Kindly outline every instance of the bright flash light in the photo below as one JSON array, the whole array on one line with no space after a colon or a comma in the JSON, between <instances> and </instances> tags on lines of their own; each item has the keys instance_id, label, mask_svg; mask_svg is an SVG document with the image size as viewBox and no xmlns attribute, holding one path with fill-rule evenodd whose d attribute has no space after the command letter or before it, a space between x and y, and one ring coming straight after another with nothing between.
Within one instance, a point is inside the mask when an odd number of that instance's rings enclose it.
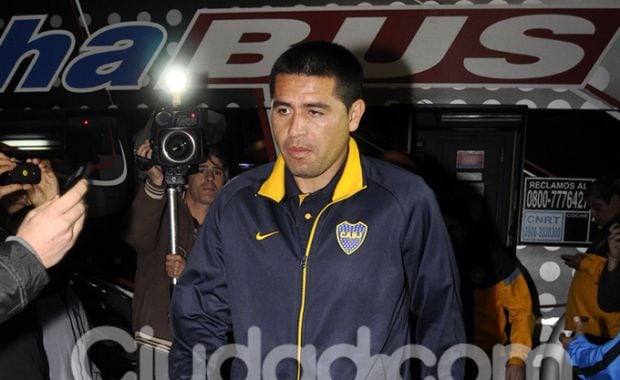
<instances>
[{"instance_id":1,"label":"bright flash light","mask_svg":"<svg viewBox=\"0 0 620 380\"><path fill-rule=\"evenodd\" d=\"M187 77L187 73L183 70L179 68L171 68L167 73L165 77L166 86L170 92L175 93L181 93L185 91L187 87L188 78Z\"/></svg>"}]
</instances>

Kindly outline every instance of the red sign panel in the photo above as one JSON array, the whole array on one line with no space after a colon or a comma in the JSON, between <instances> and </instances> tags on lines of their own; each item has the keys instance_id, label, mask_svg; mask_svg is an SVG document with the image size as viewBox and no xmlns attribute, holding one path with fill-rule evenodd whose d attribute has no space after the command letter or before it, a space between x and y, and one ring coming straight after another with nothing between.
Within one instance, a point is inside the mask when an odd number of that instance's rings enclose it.
<instances>
[{"instance_id":1,"label":"red sign panel","mask_svg":"<svg viewBox=\"0 0 620 380\"><path fill-rule=\"evenodd\" d=\"M267 82L270 67L278 56L291 45L306 40L330 40L350 48L362 62L368 83L406 83L444 85L543 85L583 87L589 74L611 45L620 25L620 8L573 8L521 7L517 8L445 7L382 7L291 8L272 10L203 10L196 13L181 42L178 53L171 62L188 67L194 74L213 85L263 84Z\"/></svg>"}]
</instances>

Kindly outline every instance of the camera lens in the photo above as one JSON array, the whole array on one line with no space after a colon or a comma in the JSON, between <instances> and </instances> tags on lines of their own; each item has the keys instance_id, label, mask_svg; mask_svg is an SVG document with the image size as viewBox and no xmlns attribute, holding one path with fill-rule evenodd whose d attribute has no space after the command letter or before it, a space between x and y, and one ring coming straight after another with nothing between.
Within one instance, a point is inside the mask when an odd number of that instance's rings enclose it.
<instances>
[{"instance_id":1,"label":"camera lens","mask_svg":"<svg viewBox=\"0 0 620 380\"><path fill-rule=\"evenodd\" d=\"M161 111L156 114L155 119L155 123L160 126L168 126L172 120L173 117L171 113L167 111Z\"/></svg>"},{"instance_id":2,"label":"camera lens","mask_svg":"<svg viewBox=\"0 0 620 380\"><path fill-rule=\"evenodd\" d=\"M168 161L175 163L184 163L190 160L194 156L196 149L196 142L193 135L185 131L173 131L164 136L162 143L162 152Z\"/></svg>"}]
</instances>

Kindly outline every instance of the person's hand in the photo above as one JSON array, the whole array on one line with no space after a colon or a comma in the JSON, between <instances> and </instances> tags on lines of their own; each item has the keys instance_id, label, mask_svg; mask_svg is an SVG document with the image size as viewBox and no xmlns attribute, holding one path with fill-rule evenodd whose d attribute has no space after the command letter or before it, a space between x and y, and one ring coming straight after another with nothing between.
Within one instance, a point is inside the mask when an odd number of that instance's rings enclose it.
<instances>
[{"instance_id":1,"label":"person's hand","mask_svg":"<svg viewBox=\"0 0 620 380\"><path fill-rule=\"evenodd\" d=\"M158 165L153 165L147 172L148 180L154 185L159 186L163 186L164 182L164 176L161 167ZM150 160L152 157L152 149L149 141L147 138L136 150L136 155L140 157L145 158Z\"/></svg>"},{"instance_id":2,"label":"person's hand","mask_svg":"<svg viewBox=\"0 0 620 380\"><path fill-rule=\"evenodd\" d=\"M166 254L166 260L165 267L167 275L172 278L179 278L181 275L185 266L186 261L184 257L178 254Z\"/></svg>"},{"instance_id":3,"label":"person's hand","mask_svg":"<svg viewBox=\"0 0 620 380\"><path fill-rule=\"evenodd\" d=\"M16 163L14 158L11 158L0 152L0 174L10 171L16 167ZM24 189L24 185L20 184L8 184L10 185L0 186L0 198L5 196L16 191Z\"/></svg>"},{"instance_id":4,"label":"person's hand","mask_svg":"<svg viewBox=\"0 0 620 380\"><path fill-rule=\"evenodd\" d=\"M581 334L583 334L583 325L580 316L576 316L572 318L575 326L575 332L572 337L567 336L564 332L560 334L559 339L564 349L567 349L569 345L575 337Z\"/></svg>"},{"instance_id":5,"label":"person's hand","mask_svg":"<svg viewBox=\"0 0 620 380\"><path fill-rule=\"evenodd\" d=\"M580 265L585 256L584 254L580 253L573 255L561 255L561 257L564 261L566 265L579 271Z\"/></svg>"},{"instance_id":6,"label":"person's hand","mask_svg":"<svg viewBox=\"0 0 620 380\"><path fill-rule=\"evenodd\" d=\"M19 228L16 235L26 241L38 255L44 266L48 268L58 263L75 242L83 226L86 213L86 206L83 200L88 188L87 180L80 180L75 186L62 196L46 202L28 213Z\"/></svg>"},{"instance_id":7,"label":"person's hand","mask_svg":"<svg viewBox=\"0 0 620 380\"><path fill-rule=\"evenodd\" d=\"M29 185L25 186L25 189L30 201L35 207L40 205L47 201L54 199L55 196L59 194L59 185L58 180L53 171L51 164L49 160L41 160L37 158L27 160L27 161L37 165L41 172L41 181L37 184Z\"/></svg>"},{"instance_id":8,"label":"person's hand","mask_svg":"<svg viewBox=\"0 0 620 380\"><path fill-rule=\"evenodd\" d=\"M505 376L506 380L524 380L525 378L525 366L520 365L516 364L511 364L507 366Z\"/></svg>"}]
</instances>

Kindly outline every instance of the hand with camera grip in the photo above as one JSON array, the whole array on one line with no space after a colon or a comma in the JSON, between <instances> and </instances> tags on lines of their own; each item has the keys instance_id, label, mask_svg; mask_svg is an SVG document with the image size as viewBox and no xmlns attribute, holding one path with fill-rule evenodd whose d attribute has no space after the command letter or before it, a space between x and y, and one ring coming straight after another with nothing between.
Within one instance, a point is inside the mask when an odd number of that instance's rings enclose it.
<instances>
[{"instance_id":1,"label":"hand with camera grip","mask_svg":"<svg viewBox=\"0 0 620 380\"><path fill-rule=\"evenodd\" d=\"M172 278L179 278L182 273L186 263L186 259L182 255L178 254L166 254L166 262L165 266L166 270L168 276Z\"/></svg>"},{"instance_id":2,"label":"hand with camera grip","mask_svg":"<svg viewBox=\"0 0 620 380\"><path fill-rule=\"evenodd\" d=\"M60 189L58 180L52 168L50 160L42 160L37 158L36 158L26 160L38 166L41 172L41 181L37 184L23 186L32 204L36 207L47 201L54 199L55 196L59 194L59 189Z\"/></svg>"},{"instance_id":3,"label":"hand with camera grip","mask_svg":"<svg viewBox=\"0 0 620 380\"><path fill-rule=\"evenodd\" d=\"M0 152L0 174L10 171L16 167L16 163L14 158L11 158ZM24 184L8 184L10 185L0 186L0 198L17 191L24 189Z\"/></svg>"},{"instance_id":4,"label":"hand with camera grip","mask_svg":"<svg viewBox=\"0 0 620 380\"><path fill-rule=\"evenodd\" d=\"M160 187L164 185L164 175L160 165L154 165L147 170L148 179L152 184ZM152 156L152 150L149 139L147 139L137 148L135 152L137 156L151 160Z\"/></svg>"}]
</instances>

